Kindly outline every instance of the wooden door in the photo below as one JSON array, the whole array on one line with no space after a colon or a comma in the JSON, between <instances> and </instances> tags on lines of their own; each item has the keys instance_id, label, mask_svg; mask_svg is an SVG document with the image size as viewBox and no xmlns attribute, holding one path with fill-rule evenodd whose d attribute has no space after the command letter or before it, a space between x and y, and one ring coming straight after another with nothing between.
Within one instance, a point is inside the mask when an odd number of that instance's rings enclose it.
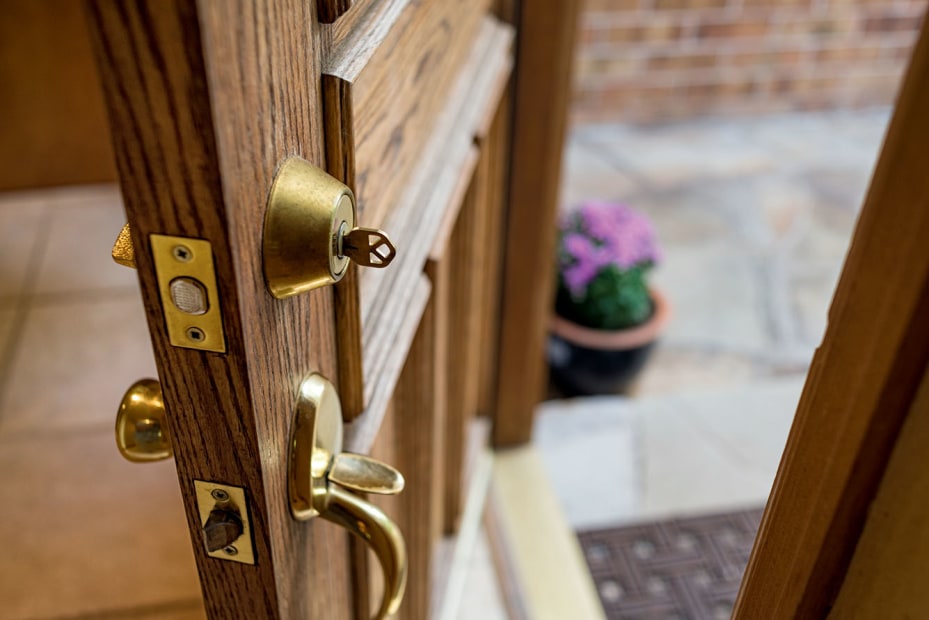
<instances>
[{"instance_id":1,"label":"wooden door","mask_svg":"<svg viewBox=\"0 0 929 620\"><path fill-rule=\"evenodd\" d=\"M334 528L308 527L291 519L287 507L286 449L296 388L304 375L313 369L333 378L337 370L332 296L329 290L279 303L267 294L260 263L260 229L268 188L279 161L290 153L323 165L321 109L319 105L320 34L310 3L197 3L178 1L142 3L91 2L87 6L109 114L118 170L173 444L174 457L209 617L351 618L351 589L346 536ZM211 245L224 333L224 353L173 347L168 337L151 250L151 234L207 240ZM256 563L252 564L211 558L203 545L195 485L197 479L244 488Z\"/></svg>"},{"instance_id":2,"label":"wooden door","mask_svg":"<svg viewBox=\"0 0 929 620\"><path fill-rule=\"evenodd\" d=\"M926 614L925 584L926 556L918 553L929 535L926 519L927 493L920 469L924 469L924 432L927 407L925 380L929 355L929 181L925 171L929 156L929 123L925 114L929 101L929 33L925 25L910 64L832 304L825 339L815 355L735 608L734 618L780 618L913 617Z\"/></svg>"},{"instance_id":3,"label":"wooden door","mask_svg":"<svg viewBox=\"0 0 929 620\"><path fill-rule=\"evenodd\" d=\"M187 518L208 616L215 618L366 618L380 604L380 569L358 541L328 522L293 520L288 504L287 457L294 406L301 381L311 372L322 373L338 387L345 419L345 450L377 456L405 473L407 487L401 496L376 501L404 533L409 556L409 580L401 617L429 618L442 608L448 550L462 514L475 460L490 436L487 415L495 405L495 350L510 153L510 78L514 63L513 3L487 0L262 0L230 2L88 0L87 11L107 104L117 165ZM280 300L269 295L262 269L262 227L269 190L282 161L296 155L325 170L355 191L359 224L386 230L397 249L397 259L385 270L350 271L338 284ZM152 252L159 235L206 241L212 258L223 335L212 350L172 345ZM244 493L255 557L254 564L213 557L205 550L195 481L239 487ZM566 99L562 91L556 106L548 147L524 158L530 167L536 155L551 163L560 149ZM569 62L560 62L554 86L566 87ZM554 214L554 192L549 192L546 212Z\"/></svg>"}]
</instances>

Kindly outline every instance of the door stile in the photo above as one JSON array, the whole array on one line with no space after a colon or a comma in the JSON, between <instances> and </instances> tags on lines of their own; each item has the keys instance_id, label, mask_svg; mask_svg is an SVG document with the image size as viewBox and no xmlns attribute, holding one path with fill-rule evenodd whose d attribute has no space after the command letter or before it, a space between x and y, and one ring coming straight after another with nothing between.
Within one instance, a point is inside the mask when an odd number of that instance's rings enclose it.
<instances>
[{"instance_id":1,"label":"door stile","mask_svg":"<svg viewBox=\"0 0 929 620\"><path fill-rule=\"evenodd\" d=\"M509 167L512 85L508 84L492 120L487 134L480 142L481 158L478 164L478 172L486 176L485 191L481 208L485 211L486 225L486 234L483 238L483 251L485 255L485 269L483 277L479 365L478 415L492 417L497 397L498 355L500 311L503 266L502 262L506 207L505 195L508 184Z\"/></svg>"},{"instance_id":2,"label":"door stile","mask_svg":"<svg viewBox=\"0 0 929 620\"><path fill-rule=\"evenodd\" d=\"M447 402L445 426L445 480L443 518L444 533L450 535L456 532L464 504L464 480L465 458L468 429L477 412L480 374L479 354L482 301L481 279L485 273L484 258L480 245L483 240L483 205L479 202L485 190L486 181L479 163L475 169L464 197L446 250L438 261L446 262L449 275L448 332L448 354L445 360L447 378ZM487 157L485 153L479 153L478 162Z\"/></svg>"},{"instance_id":3,"label":"door stile","mask_svg":"<svg viewBox=\"0 0 929 620\"><path fill-rule=\"evenodd\" d=\"M441 355L445 350L442 329L444 318L441 314L447 300L441 284L434 286L393 396L391 413L393 461L404 471L407 479L407 488L398 499L397 523L406 536L410 572L404 604L398 613L397 620L430 618L431 595L436 582L432 579L434 550L439 538L434 526L439 522L441 506L435 495L440 483L443 471L444 392L445 378Z\"/></svg>"},{"instance_id":4,"label":"door stile","mask_svg":"<svg viewBox=\"0 0 929 620\"><path fill-rule=\"evenodd\" d=\"M815 354L734 610L733 618L782 617L824 617L834 603L888 463L929 362L929 215L929 178L924 169L929 157L929 78L929 25L925 23L898 100L829 313L829 322L823 343Z\"/></svg>"},{"instance_id":5,"label":"door stile","mask_svg":"<svg viewBox=\"0 0 929 620\"><path fill-rule=\"evenodd\" d=\"M575 0L565 0L553 3L505 0L498 5L500 12L514 16L517 24L517 53L514 81L510 171L501 307L498 373L497 383L506 388L497 390L493 436L494 445L501 448L530 442L535 408L544 395L547 370L543 360L554 291L554 270L558 201L562 154L571 87L571 71L579 3Z\"/></svg>"},{"instance_id":6,"label":"door stile","mask_svg":"<svg viewBox=\"0 0 929 620\"><path fill-rule=\"evenodd\" d=\"M116 0L90 0L87 12L104 89L127 216L132 229L140 284L162 388L180 484L207 611L210 618L350 618L352 611L346 533L329 524L296 522L290 517L287 490L287 449L296 388L307 372L318 371L337 382L334 317L331 288L277 302L266 291L262 275L260 244L265 201L278 161L293 153L323 166L318 24L314 4L300 1L199 3L182 0L123 3ZM171 346L166 331L149 242L150 233L205 239L211 243L225 334L225 354ZM245 487L256 558L254 565L208 557L203 542L193 480Z\"/></svg>"},{"instance_id":7,"label":"door stile","mask_svg":"<svg viewBox=\"0 0 929 620\"><path fill-rule=\"evenodd\" d=\"M339 390L345 422L350 422L360 415L368 404L364 398L364 378L363 369L360 285L357 266L351 264L348 268L343 280L335 285L334 293L339 371ZM351 110L351 90L348 83L331 76L322 75L322 93L325 142L325 158L328 173L351 188L356 188L354 150L346 147L346 141L351 141L354 131ZM324 47L332 44L329 40Z\"/></svg>"}]
</instances>

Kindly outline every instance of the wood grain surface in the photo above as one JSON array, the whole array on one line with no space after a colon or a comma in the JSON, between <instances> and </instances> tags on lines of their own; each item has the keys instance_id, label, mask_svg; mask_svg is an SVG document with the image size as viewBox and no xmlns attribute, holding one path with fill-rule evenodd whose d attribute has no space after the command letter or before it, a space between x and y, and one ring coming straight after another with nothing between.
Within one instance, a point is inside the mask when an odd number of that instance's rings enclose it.
<instances>
[{"instance_id":1,"label":"wood grain surface","mask_svg":"<svg viewBox=\"0 0 929 620\"><path fill-rule=\"evenodd\" d=\"M479 235L486 220L479 199L483 196L486 179L476 172L472 178L460 210L445 259L449 264L450 279L449 284L448 347L446 362L448 376L445 451L444 530L446 534L454 534L463 506L463 478L466 431L477 410L478 388L480 375L478 369L482 302L480 280L483 275L483 256Z\"/></svg>"},{"instance_id":2,"label":"wood grain surface","mask_svg":"<svg viewBox=\"0 0 929 620\"><path fill-rule=\"evenodd\" d=\"M208 614L213 618L349 618L352 613L346 533L325 522L298 523L289 516L286 451L296 390L304 375L315 370L337 381L332 290L325 289L283 301L273 300L265 289L261 268L261 226L267 192L279 160L294 154L323 165L319 36L312 2L193 3L177 0L123 4L114 0L94 0L88 4L98 65L104 68L104 87L128 219L132 227L140 282L174 444L175 460ZM228 351L226 355L169 346L148 243L151 232L208 239L212 243ZM258 561L254 566L209 558L204 551L193 487L194 478L246 487Z\"/></svg>"},{"instance_id":3,"label":"wood grain surface","mask_svg":"<svg viewBox=\"0 0 929 620\"><path fill-rule=\"evenodd\" d=\"M338 361L338 388L342 404L343 418L346 422L350 422L359 416L365 407L361 324L360 293L358 274L358 266L350 263L343 278L334 288L334 303L336 323L336 338Z\"/></svg>"},{"instance_id":4,"label":"wood grain surface","mask_svg":"<svg viewBox=\"0 0 929 620\"><path fill-rule=\"evenodd\" d=\"M478 173L486 176L485 195L482 202L487 216L486 233L483 242L484 261L485 265L482 275L482 320L479 351L479 358L478 415L493 417L497 401L500 313L503 244L507 208L506 197L510 165L510 130L511 98L508 91L501 100L487 133L480 143L481 155Z\"/></svg>"},{"instance_id":5,"label":"wood grain surface","mask_svg":"<svg viewBox=\"0 0 929 620\"><path fill-rule=\"evenodd\" d=\"M384 41L411 0L356 0L348 11L336 23L322 26L322 31L327 40L324 51L323 70L325 74L339 76L357 75Z\"/></svg>"},{"instance_id":6,"label":"wood grain surface","mask_svg":"<svg viewBox=\"0 0 929 620\"><path fill-rule=\"evenodd\" d=\"M396 260L408 262L412 269L390 267L384 270L366 270L361 276L363 330L367 337L380 315L396 311L404 304L404 292L422 268L436 241L439 229L451 230L447 213L450 208L457 208L458 202L451 199L463 194L472 173L464 165L473 155L474 137L487 108L495 108L502 93L496 88L501 82L501 75L509 73L511 65L510 50L513 31L487 18L472 46L468 62L449 92L445 108L439 116L421 156L422 163L408 181L409 198L394 204L384 226L403 249Z\"/></svg>"},{"instance_id":7,"label":"wood grain surface","mask_svg":"<svg viewBox=\"0 0 929 620\"><path fill-rule=\"evenodd\" d=\"M339 372L338 386L343 408L343 417L348 422L354 420L366 407L362 358L361 313L358 267L351 262L343 279L335 286L334 295ZM344 150L344 143L339 132L326 131L324 140L327 172L350 187L354 186L354 173L353 152ZM346 83L329 83L337 92L323 89L323 115L332 126L339 126L350 132L350 109L350 93L339 93Z\"/></svg>"},{"instance_id":8,"label":"wood grain surface","mask_svg":"<svg viewBox=\"0 0 929 620\"><path fill-rule=\"evenodd\" d=\"M111 182L116 181L116 171L102 93L81 3L70 0L4 0L0 23L0 118L0 191L54 185Z\"/></svg>"},{"instance_id":9,"label":"wood grain surface","mask_svg":"<svg viewBox=\"0 0 929 620\"><path fill-rule=\"evenodd\" d=\"M853 238L829 315L829 322L823 342L815 354L736 605L734 618L783 617L824 617L827 613L845 576L867 514L929 360L929 231L929 177L925 173L925 162L929 160L929 79L929 31L923 26Z\"/></svg>"},{"instance_id":10,"label":"wood grain surface","mask_svg":"<svg viewBox=\"0 0 929 620\"><path fill-rule=\"evenodd\" d=\"M420 165L423 146L431 136L436 120L448 97L447 92L467 58L487 4L486 0L425 0L405 5L386 33L382 21L376 21L368 36L382 39L374 46L365 39L353 38L344 60L334 53L327 63L324 87L327 93L350 93L351 105L338 106L343 110L340 126L326 119L329 130L347 141L342 151L352 151L355 170L352 175L362 223L379 228L396 201L409 199L408 179L414 168ZM333 81L348 83L338 87ZM368 59L362 65L359 57Z\"/></svg>"},{"instance_id":11,"label":"wood grain surface","mask_svg":"<svg viewBox=\"0 0 929 620\"><path fill-rule=\"evenodd\" d=\"M437 520L435 513L441 507L432 499L437 487L436 479L441 477L443 468L441 447L443 440L445 394L440 391L445 384L444 370L439 357L445 347L439 336L441 301L433 295L426 307L397 386L392 405L393 444L396 465L403 471L407 481L406 489L400 499L398 523L405 535L409 557L409 580L404 605L398 617L414 620L429 617L432 587L431 577L433 552L437 539L433 525Z\"/></svg>"},{"instance_id":12,"label":"wood grain surface","mask_svg":"<svg viewBox=\"0 0 929 620\"><path fill-rule=\"evenodd\" d=\"M412 293L406 301L405 312L391 314L388 321L382 324L383 336L377 340L385 354L375 372L369 373L366 385L370 387L370 395L365 412L346 427L345 442L345 450L367 454L379 432L422 315L430 296L431 284L423 274L418 275Z\"/></svg>"},{"instance_id":13,"label":"wood grain surface","mask_svg":"<svg viewBox=\"0 0 929 620\"><path fill-rule=\"evenodd\" d=\"M433 460L434 474L431 479L432 487L430 496L432 504L430 530L434 544L438 546L444 535L444 498L446 461L445 456L446 433L445 428L447 416L449 379L446 365L441 361L447 359L449 352L449 288L450 284L449 265L447 261L428 261L425 272L432 285L432 303L434 307L432 328L434 341L434 356L436 367L433 385L435 396L433 403L436 426L431 451Z\"/></svg>"},{"instance_id":14,"label":"wood grain surface","mask_svg":"<svg viewBox=\"0 0 929 620\"><path fill-rule=\"evenodd\" d=\"M409 347L398 340L390 325L400 324L408 312L430 251L443 230L450 230L448 212L458 208L477 160L473 140L487 109L497 107L505 81L500 75L509 73L511 65L510 50L512 30L488 18L474 42L466 68L458 76L421 158L423 163L410 180L410 198L395 205L385 225L398 249L397 257L389 268L382 270L366 270L360 274L361 292L362 344L366 410L351 426L352 443L361 450L375 436L383 416L383 408L373 405L374 393L387 383L379 375L392 367L386 362L395 346Z\"/></svg>"},{"instance_id":15,"label":"wood grain surface","mask_svg":"<svg viewBox=\"0 0 929 620\"><path fill-rule=\"evenodd\" d=\"M929 469L925 465L925 447L929 442L929 373L923 377L920 388L904 423L877 493L869 509L866 523L830 617L866 620L872 618L920 618L929 608L929 590L925 586L924 577L929 569Z\"/></svg>"},{"instance_id":16,"label":"wood grain surface","mask_svg":"<svg viewBox=\"0 0 929 620\"><path fill-rule=\"evenodd\" d=\"M518 19L519 33L515 82L511 168L500 337L500 368L494 439L496 446L516 445L530 441L535 406L543 396L546 376L544 354L553 295L557 204L561 174L561 162L569 99L578 4L575 0L565 0L557 3L523 2Z\"/></svg>"}]
</instances>

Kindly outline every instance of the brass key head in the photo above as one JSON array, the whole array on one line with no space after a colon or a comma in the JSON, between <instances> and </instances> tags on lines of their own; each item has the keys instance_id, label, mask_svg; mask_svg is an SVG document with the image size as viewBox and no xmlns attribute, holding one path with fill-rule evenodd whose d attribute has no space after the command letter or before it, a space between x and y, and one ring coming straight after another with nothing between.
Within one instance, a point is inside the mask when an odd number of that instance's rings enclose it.
<instances>
[{"instance_id":1,"label":"brass key head","mask_svg":"<svg viewBox=\"0 0 929 620\"><path fill-rule=\"evenodd\" d=\"M396 250L391 241L383 231L369 228L355 228L341 235L340 254L346 256L357 264L368 267L383 268L391 263L396 254Z\"/></svg>"}]
</instances>

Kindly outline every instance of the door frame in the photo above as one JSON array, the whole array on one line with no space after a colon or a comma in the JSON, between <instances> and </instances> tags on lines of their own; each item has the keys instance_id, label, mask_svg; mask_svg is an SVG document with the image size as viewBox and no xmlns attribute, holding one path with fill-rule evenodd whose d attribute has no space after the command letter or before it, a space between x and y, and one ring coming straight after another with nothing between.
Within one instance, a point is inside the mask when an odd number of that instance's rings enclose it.
<instances>
[{"instance_id":1,"label":"door frame","mask_svg":"<svg viewBox=\"0 0 929 620\"><path fill-rule=\"evenodd\" d=\"M929 23L924 22L859 219L830 311L825 337L814 357L736 603L733 618L786 617L823 617L828 615L842 585L873 500L929 362L929 177L924 168L929 159L929 57Z\"/></svg>"}]
</instances>

